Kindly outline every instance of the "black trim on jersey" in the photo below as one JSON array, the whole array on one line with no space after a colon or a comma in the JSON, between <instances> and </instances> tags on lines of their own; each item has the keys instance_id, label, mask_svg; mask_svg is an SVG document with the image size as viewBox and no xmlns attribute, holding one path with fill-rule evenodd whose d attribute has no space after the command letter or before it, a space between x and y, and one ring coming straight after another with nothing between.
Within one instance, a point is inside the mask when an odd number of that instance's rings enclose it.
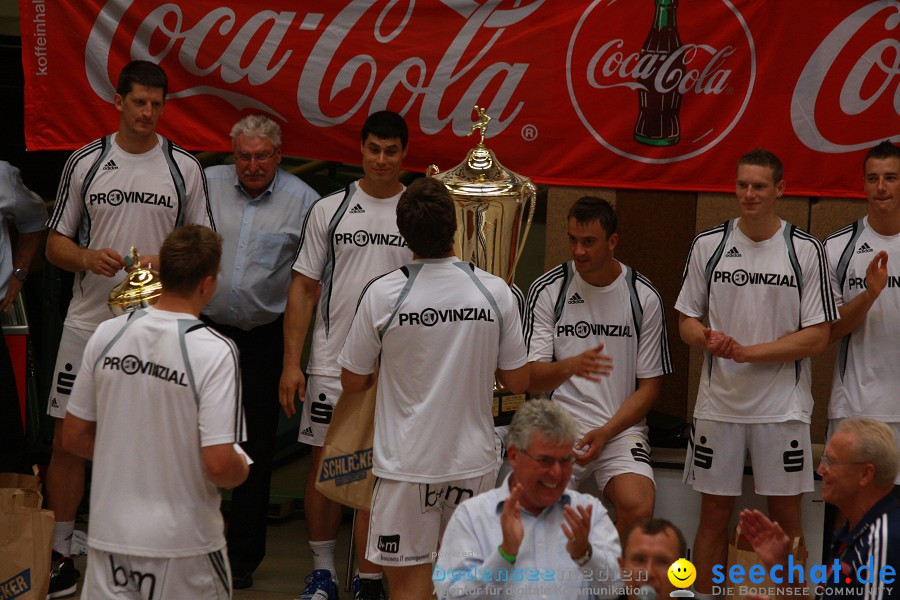
<instances>
[{"instance_id":1,"label":"black trim on jersey","mask_svg":"<svg viewBox=\"0 0 900 600\"><path fill-rule=\"evenodd\" d=\"M554 284L558 279L563 278L563 289L568 288L568 280L570 277L568 273L568 261L554 268L537 278L530 287L526 301L524 317L524 339L527 351L530 351L530 343L533 332L534 324L534 315L535 307L541 292L546 288ZM559 313L555 313L557 322L559 318Z\"/></svg>"},{"instance_id":2,"label":"black trim on jersey","mask_svg":"<svg viewBox=\"0 0 900 600\"><path fill-rule=\"evenodd\" d=\"M239 442L242 434L244 433L244 412L242 406L242 389L240 375L239 352L233 340L224 335L212 328L206 328L211 334L227 343L233 363L233 368L235 383L235 407L234 422L235 442Z\"/></svg>"},{"instance_id":3,"label":"black trim on jersey","mask_svg":"<svg viewBox=\"0 0 900 600\"><path fill-rule=\"evenodd\" d=\"M711 289L711 283L714 270L724 254L726 242L730 233L734 227L734 220L730 220L725 222L718 227L708 231L710 233L721 228L722 238L705 266L704 274L707 290L708 297ZM700 237L705 234L695 237L695 241Z\"/></svg>"},{"instance_id":4,"label":"black trim on jersey","mask_svg":"<svg viewBox=\"0 0 900 600\"><path fill-rule=\"evenodd\" d=\"M168 163L171 158L170 168L176 187L182 195L180 198L181 202L179 206L178 217L176 221L176 227L184 224L184 217L182 207L187 205L188 194L184 177L175 160L176 153L194 162L196 167L200 174L206 213L212 230L216 232L216 228L209 199L209 194L207 181L204 170L197 158L177 144L163 137L166 143L164 147ZM177 173L178 178L174 177Z\"/></svg>"},{"instance_id":5,"label":"black trim on jersey","mask_svg":"<svg viewBox=\"0 0 900 600\"><path fill-rule=\"evenodd\" d=\"M330 329L330 301L333 288L334 272L336 265L336 258L334 246L334 239L337 227L349 208L353 194L350 188L355 184L348 184L344 191L344 197L332 217L326 231L326 237L327 245L325 267L319 283L324 283L319 308L322 317L326 338ZM328 277L323 276L327 273Z\"/></svg>"},{"instance_id":6,"label":"black trim on jersey","mask_svg":"<svg viewBox=\"0 0 900 600\"><path fill-rule=\"evenodd\" d=\"M101 138L92 142L77 150L68 158L61 177L53 212L47 222L47 227L56 230L63 213L66 202L69 195L69 190L75 166L87 155L96 151L98 146L102 146L105 138Z\"/></svg>"},{"instance_id":7,"label":"black trim on jersey","mask_svg":"<svg viewBox=\"0 0 900 600\"><path fill-rule=\"evenodd\" d=\"M818 266L819 291L826 322L836 321L839 317L831 289L829 276L827 270L827 260L823 245L817 238L802 230L792 225L792 236L811 243L816 251ZM800 281L798 278L798 290L800 286Z\"/></svg>"},{"instance_id":8,"label":"black trim on jersey","mask_svg":"<svg viewBox=\"0 0 900 600\"><path fill-rule=\"evenodd\" d=\"M407 276L407 281L399 293L392 308L392 311L384 326L378 331L379 339L382 339L397 313L402 303L407 297L418 275L424 266L424 263L411 263L399 269Z\"/></svg>"},{"instance_id":9,"label":"black trim on jersey","mask_svg":"<svg viewBox=\"0 0 900 600\"><path fill-rule=\"evenodd\" d=\"M667 326L665 312L665 305L659 292L646 277L640 273L629 268L632 271L634 282L639 282L647 287L656 297L659 304L662 329L660 339L660 353L662 360L663 374L669 374L674 372L674 366L672 362L669 344L668 345ZM641 325L635 320L638 339L640 341L640 329ZM639 302L639 298L635 289L633 300ZM643 309L640 314L643 320Z\"/></svg>"},{"instance_id":10,"label":"black trim on jersey","mask_svg":"<svg viewBox=\"0 0 900 600\"><path fill-rule=\"evenodd\" d=\"M843 300L844 294L844 286L851 261L853 257L857 242L865 228L863 219L859 219L833 233L825 238L825 244L834 239L850 234L848 240L845 244L836 267L836 277L838 281L838 289L833 291L839 294ZM849 331L840 341L837 362L839 378L843 382L845 375L851 337L854 331Z\"/></svg>"},{"instance_id":11,"label":"black trim on jersey","mask_svg":"<svg viewBox=\"0 0 900 600\"><path fill-rule=\"evenodd\" d=\"M365 285L361 291L357 301L355 310L354 315L358 310L361 302L366 292L373 283L378 280L394 272L394 271L389 271L373 278ZM404 266L400 268L394 270L399 270L404 273L407 278L409 277L409 270Z\"/></svg>"},{"instance_id":12,"label":"black trim on jersey","mask_svg":"<svg viewBox=\"0 0 900 600\"><path fill-rule=\"evenodd\" d=\"M225 560L221 550L217 550L207 555L213 568L213 569L227 592L231 593L231 581L227 574L227 570L225 566Z\"/></svg>"},{"instance_id":13,"label":"black trim on jersey","mask_svg":"<svg viewBox=\"0 0 900 600\"><path fill-rule=\"evenodd\" d=\"M693 254L695 247L700 239L707 236L719 234L731 223L727 221L716 226L697 235L692 242L684 268L682 278L682 287L686 281L691 261L691 257Z\"/></svg>"}]
</instances>

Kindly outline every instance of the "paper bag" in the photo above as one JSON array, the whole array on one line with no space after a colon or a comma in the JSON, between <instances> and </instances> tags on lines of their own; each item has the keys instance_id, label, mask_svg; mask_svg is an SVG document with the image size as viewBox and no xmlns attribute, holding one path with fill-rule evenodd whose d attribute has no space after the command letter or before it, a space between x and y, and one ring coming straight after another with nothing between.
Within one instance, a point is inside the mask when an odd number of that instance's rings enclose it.
<instances>
[{"instance_id":1,"label":"paper bag","mask_svg":"<svg viewBox=\"0 0 900 600\"><path fill-rule=\"evenodd\" d=\"M374 424L377 378L374 384L362 393L343 393L334 409L322 452L322 463L316 483L316 489L332 500L358 510L370 511L374 483L372 469Z\"/></svg>"},{"instance_id":2,"label":"paper bag","mask_svg":"<svg viewBox=\"0 0 900 600\"><path fill-rule=\"evenodd\" d=\"M730 593L726 594L727 600L745 600L749 597L757 595L769 595L772 600L783 598L803 599L807 595L800 591L805 585L797 583L792 584L783 579L783 584L774 583L769 576L769 571L759 558L748 540L742 535L740 525L737 525L734 538L729 544L726 575L734 565L740 565L743 569L743 583L734 583L727 579L724 585L730 588ZM804 573L808 553L802 538L797 536L792 543L791 553L793 557L793 563L804 565ZM749 577L751 568L757 565L754 575L754 579L759 579L757 575L761 568L764 572L762 579L759 583L754 583ZM784 570L776 575L783 578Z\"/></svg>"},{"instance_id":3,"label":"paper bag","mask_svg":"<svg viewBox=\"0 0 900 600\"><path fill-rule=\"evenodd\" d=\"M45 600L48 591L54 518L53 512L28 505L40 500L33 490L3 489L0 504L0 599L35 600Z\"/></svg>"}]
</instances>

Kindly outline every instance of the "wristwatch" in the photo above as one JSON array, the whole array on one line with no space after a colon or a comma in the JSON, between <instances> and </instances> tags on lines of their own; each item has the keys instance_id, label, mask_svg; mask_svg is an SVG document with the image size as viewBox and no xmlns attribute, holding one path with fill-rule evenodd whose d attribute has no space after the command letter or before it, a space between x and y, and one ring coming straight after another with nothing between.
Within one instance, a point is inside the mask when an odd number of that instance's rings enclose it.
<instances>
[{"instance_id":1,"label":"wristwatch","mask_svg":"<svg viewBox=\"0 0 900 600\"><path fill-rule=\"evenodd\" d=\"M580 567L582 567L589 562L592 557L592 547L593 546L589 545L587 550L584 555L575 560L576 564Z\"/></svg>"},{"instance_id":2,"label":"wristwatch","mask_svg":"<svg viewBox=\"0 0 900 600\"><path fill-rule=\"evenodd\" d=\"M27 279L28 273L25 269L21 268L15 268L12 274L16 279L23 282Z\"/></svg>"}]
</instances>

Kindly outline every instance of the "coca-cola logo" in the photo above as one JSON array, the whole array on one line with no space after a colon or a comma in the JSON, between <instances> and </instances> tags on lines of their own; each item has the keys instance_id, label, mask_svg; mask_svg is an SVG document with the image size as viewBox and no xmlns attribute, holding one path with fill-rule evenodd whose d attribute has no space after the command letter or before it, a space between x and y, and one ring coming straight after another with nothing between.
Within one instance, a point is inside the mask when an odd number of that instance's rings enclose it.
<instances>
[{"instance_id":1,"label":"coca-cola logo","mask_svg":"<svg viewBox=\"0 0 900 600\"><path fill-rule=\"evenodd\" d=\"M900 2L879 0L864 6L848 16L829 33L809 58L795 86L791 104L791 120L796 136L808 147L819 152L840 153L870 148L885 138L900 139L900 42L897 37L900 26ZM841 120L833 117L838 112L843 114ZM895 115L886 120L885 115Z\"/></svg>"},{"instance_id":2,"label":"coca-cola logo","mask_svg":"<svg viewBox=\"0 0 900 600\"><path fill-rule=\"evenodd\" d=\"M108 0L96 18L85 47L85 68L91 88L102 99L113 101L115 69L108 62L117 47L128 46L128 57L160 63L172 74L183 75L180 85L170 86L169 98L215 97L238 109L254 109L288 121L298 113L306 122L319 127L332 127L389 107L404 115L417 106L419 131L432 136L450 127L456 136L470 132L473 105L481 104L493 118L489 135L498 135L516 118L524 104L517 91L530 64L494 56L496 44L511 29L530 18L546 0L462 2L443 0L441 38L436 38L414 18L421 12L434 12L434 6L424 9L413 0L349 0L336 12L333 7L302 3L303 10L262 10L253 3L229 2L230 6L211 7L182 0L162 4L133 0ZM266 91L295 89L294 99L274 98ZM441 48L435 62L435 47ZM294 8L296 3L279 3Z\"/></svg>"},{"instance_id":3,"label":"coca-cola logo","mask_svg":"<svg viewBox=\"0 0 900 600\"><path fill-rule=\"evenodd\" d=\"M567 82L570 99L580 120L597 142L614 153L640 162L660 164L685 160L706 152L724 139L737 123L749 103L756 76L756 57L753 37L744 18L729 0L724 0L714 7L706 6L700 16L690 2L679 3L675 0L636 3L611 0L594 0L580 17L569 43L567 55ZM647 25L634 27L635 22Z\"/></svg>"}]
</instances>

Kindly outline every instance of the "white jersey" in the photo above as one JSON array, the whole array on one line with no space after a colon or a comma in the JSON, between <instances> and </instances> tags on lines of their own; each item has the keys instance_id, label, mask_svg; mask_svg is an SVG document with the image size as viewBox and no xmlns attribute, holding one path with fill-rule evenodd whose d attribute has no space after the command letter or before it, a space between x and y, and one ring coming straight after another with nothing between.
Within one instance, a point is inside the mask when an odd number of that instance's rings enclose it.
<instances>
[{"instance_id":1,"label":"white jersey","mask_svg":"<svg viewBox=\"0 0 900 600\"><path fill-rule=\"evenodd\" d=\"M439 259L421 259L372 281L365 290L339 360L340 365L357 374L373 373L377 358L381 357L376 406L373 473L378 477L418 483L434 483L481 476L496 468L492 406L492 392L495 369L512 370L525 365L527 360L516 301L508 285L501 279L452 257Z\"/></svg>"},{"instance_id":2,"label":"white jersey","mask_svg":"<svg viewBox=\"0 0 900 600\"><path fill-rule=\"evenodd\" d=\"M166 236L178 226L185 224L212 226L205 176L198 161L183 149L157 134L158 144L150 151L137 155L123 151L115 141L115 133L89 144L74 152L67 161L61 179L53 212L48 222L48 227L73 240L82 247L91 249L112 248L125 258L133 245L143 255L157 255ZM91 331L101 322L113 316L107 305L107 297L112 288L124 279L124 270L112 278L86 271L76 273L72 298L65 322L67 326Z\"/></svg>"},{"instance_id":3,"label":"white jersey","mask_svg":"<svg viewBox=\"0 0 900 600\"><path fill-rule=\"evenodd\" d=\"M200 447L244 441L243 411L241 406L237 351L231 341L208 328L191 315L148 308L101 323L88 343L67 409L76 417L96 423L88 546L108 552L151 557L181 557L205 554L224 548L225 543L218 488L207 478Z\"/></svg>"},{"instance_id":4,"label":"white jersey","mask_svg":"<svg viewBox=\"0 0 900 600\"><path fill-rule=\"evenodd\" d=\"M837 319L837 312L830 289L822 244L809 234L782 220L780 229L770 238L761 242L753 242L741 232L735 219L701 233L693 241L683 277L683 284L675 308L686 316L702 319L707 316L711 328L725 333L744 345L774 341L803 328ZM705 353L694 417L724 422L767 423L794 420L810 423L813 401L810 389L810 358L784 363L740 364L728 359L717 358Z\"/></svg>"},{"instance_id":5,"label":"white jersey","mask_svg":"<svg viewBox=\"0 0 900 600\"><path fill-rule=\"evenodd\" d=\"M525 336L529 362L547 362L570 357L604 344L603 352L612 356L614 366L611 375L595 382L579 377L571 377L551 393L551 398L566 408L577 421L580 436L608 422L636 389L637 379L652 378L673 372L661 296L646 278L623 264L621 273L610 286L600 287L587 284L576 271L572 262L567 262L539 277L531 286L527 301ZM618 434L616 438L635 432L648 434L644 420Z\"/></svg>"},{"instance_id":6,"label":"white jersey","mask_svg":"<svg viewBox=\"0 0 900 600\"><path fill-rule=\"evenodd\" d=\"M894 423L900 422L900 402L897 397L900 385L900 283L900 235L882 236L869 227L867 217L839 230L826 238L825 243L832 288L838 307L848 303L866 289L866 271L873 257L880 251L888 252L888 283L860 325L839 341L839 353L834 373L829 412L829 419L867 417Z\"/></svg>"},{"instance_id":7,"label":"white jersey","mask_svg":"<svg viewBox=\"0 0 900 600\"><path fill-rule=\"evenodd\" d=\"M412 260L412 254L396 226L396 208L400 193L390 198L381 199L370 196L355 182L346 189L321 198L310 208L302 231L298 254L293 265L294 270L321 283L321 294L316 315L307 373L317 375L340 376L337 360L353 318L362 290L371 279L399 267Z\"/></svg>"}]
</instances>

